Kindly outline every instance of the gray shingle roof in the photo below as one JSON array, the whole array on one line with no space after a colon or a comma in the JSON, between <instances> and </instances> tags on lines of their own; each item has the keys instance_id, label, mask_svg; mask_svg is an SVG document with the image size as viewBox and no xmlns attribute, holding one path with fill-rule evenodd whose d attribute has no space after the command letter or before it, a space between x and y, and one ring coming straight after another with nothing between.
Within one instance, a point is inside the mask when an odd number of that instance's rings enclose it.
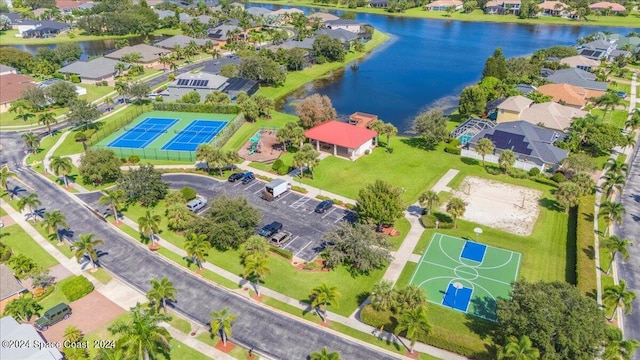
<instances>
[{"instance_id":1,"label":"gray shingle roof","mask_svg":"<svg viewBox=\"0 0 640 360\"><path fill-rule=\"evenodd\" d=\"M204 46L208 39L197 39L193 38L183 35L176 35L153 44L160 47L171 49L174 49L176 45L180 45L180 47L184 47L188 45L191 41L195 41L199 46Z\"/></svg>"},{"instance_id":2,"label":"gray shingle roof","mask_svg":"<svg viewBox=\"0 0 640 360\"><path fill-rule=\"evenodd\" d=\"M250 7L244 10L248 13L251 15L256 16L262 16L270 14L272 11L268 9L260 7Z\"/></svg>"},{"instance_id":3,"label":"gray shingle roof","mask_svg":"<svg viewBox=\"0 0 640 360\"><path fill-rule=\"evenodd\" d=\"M150 62L157 61L160 55L170 53L170 51L168 50L144 44L139 44L137 45L124 47L120 49L106 55L105 56L109 58L115 59L119 59L127 54L138 53L142 56L141 62L146 63Z\"/></svg>"},{"instance_id":4,"label":"gray shingle roof","mask_svg":"<svg viewBox=\"0 0 640 360\"><path fill-rule=\"evenodd\" d=\"M502 150L512 150L521 158L541 161L546 164L554 165L559 163L568 156L568 152L553 145L555 142L563 139L565 135L560 131L539 127L525 121L514 121L501 123L496 126L497 127L484 129L471 139L469 143L474 146L481 139L486 137L492 140L497 149Z\"/></svg>"},{"instance_id":5,"label":"gray shingle roof","mask_svg":"<svg viewBox=\"0 0 640 360\"><path fill-rule=\"evenodd\" d=\"M314 32L315 35L327 35L333 38L338 39L343 42L349 42L357 39L358 38L357 34L347 30L341 29L319 29Z\"/></svg>"},{"instance_id":6,"label":"gray shingle roof","mask_svg":"<svg viewBox=\"0 0 640 360\"><path fill-rule=\"evenodd\" d=\"M20 284L18 280L14 275L10 268L3 264L0 264L0 300L6 299L16 294L26 291L26 288Z\"/></svg>"},{"instance_id":7,"label":"gray shingle roof","mask_svg":"<svg viewBox=\"0 0 640 360\"><path fill-rule=\"evenodd\" d=\"M88 61L76 61L64 67L59 70L60 73L67 73L76 74L82 78L95 79L100 79L116 73L115 67L120 61L100 57L87 62Z\"/></svg>"},{"instance_id":8,"label":"gray shingle roof","mask_svg":"<svg viewBox=\"0 0 640 360\"><path fill-rule=\"evenodd\" d=\"M571 85L593 90L606 91L608 83L604 82L595 81L595 74L576 68L569 68L556 71L554 73L547 77L547 80L554 83L566 83Z\"/></svg>"}]
</instances>

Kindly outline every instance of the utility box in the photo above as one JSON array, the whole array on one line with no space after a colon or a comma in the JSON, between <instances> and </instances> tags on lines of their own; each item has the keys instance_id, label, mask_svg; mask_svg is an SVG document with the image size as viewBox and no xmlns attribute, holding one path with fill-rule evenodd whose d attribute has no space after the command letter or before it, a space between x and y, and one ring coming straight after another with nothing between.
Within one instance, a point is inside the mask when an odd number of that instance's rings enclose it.
<instances>
[{"instance_id":1,"label":"utility box","mask_svg":"<svg viewBox=\"0 0 640 360\"><path fill-rule=\"evenodd\" d=\"M264 189L262 193L262 198L268 201L272 201L276 199L291 189L291 184L283 179L275 179L267 184Z\"/></svg>"}]
</instances>

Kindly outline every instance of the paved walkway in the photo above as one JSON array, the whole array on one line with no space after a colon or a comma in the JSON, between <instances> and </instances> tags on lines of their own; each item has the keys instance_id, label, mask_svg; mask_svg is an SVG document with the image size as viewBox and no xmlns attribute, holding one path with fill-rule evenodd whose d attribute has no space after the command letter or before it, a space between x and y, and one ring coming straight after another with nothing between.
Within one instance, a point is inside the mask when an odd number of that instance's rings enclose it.
<instances>
[{"instance_id":1,"label":"paved walkway","mask_svg":"<svg viewBox=\"0 0 640 360\"><path fill-rule=\"evenodd\" d=\"M437 193L443 192L441 191L450 192L451 188L447 186L451 181L459 172L459 170L455 169L449 169L439 180L431 189Z\"/></svg>"},{"instance_id":2,"label":"paved walkway","mask_svg":"<svg viewBox=\"0 0 640 360\"><path fill-rule=\"evenodd\" d=\"M138 303L145 303L148 301L144 295L125 284L115 277L107 284L102 283L92 276L90 272L83 271L82 266L73 258L68 258L54 245L50 241L46 239L34 228L32 224L26 221L23 214L19 213L3 200L0 200L0 205L14 221L19 226L45 250L57 260L62 266L75 275L82 275L91 281L97 291L126 311ZM175 339L194 349L215 359L234 359L234 358L174 328L167 324L163 324Z\"/></svg>"}]
</instances>

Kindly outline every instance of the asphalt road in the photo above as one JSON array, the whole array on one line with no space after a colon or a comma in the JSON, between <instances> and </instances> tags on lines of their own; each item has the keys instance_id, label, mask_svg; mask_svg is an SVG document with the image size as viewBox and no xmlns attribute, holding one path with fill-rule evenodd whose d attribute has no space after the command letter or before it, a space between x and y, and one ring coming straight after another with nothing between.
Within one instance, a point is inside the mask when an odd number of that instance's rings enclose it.
<instances>
[{"instance_id":1,"label":"asphalt road","mask_svg":"<svg viewBox=\"0 0 640 360\"><path fill-rule=\"evenodd\" d=\"M339 351L343 359L390 359L397 358L350 341L346 337L333 334L323 329L277 313L241 296L221 289L202 280L191 273L171 264L134 241L123 235L108 224L99 220L89 209L83 206L59 187L52 184L21 164L21 159L24 155L22 141L17 134L8 134L4 133L1 138L3 147L0 164L8 163L12 171L16 172L24 185L11 180L11 185L25 186L29 192L36 192L42 202L42 206L48 211L59 210L65 215L75 238L80 234L93 233L95 237L105 241L104 245L97 246L100 253L99 263L104 267L140 291L145 292L149 289L149 281L166 276L177 287L177 302L171 305L177 310L202 324L208 324L210 320L210 313L226 307L238 317L233 326L233 340L269 357L279 359L306 359L310 352L320 349L324 346L335 351Z\"/></svg>"},{"instance_id":2,"label":"asphalt road","mask_svg":"<svg viewBox=\"0 0 640 360\"><path fill-rule=\"evenodd\" d=\"M619 278L626 281L628 289L637 293L638 297L632 304L633 310L631 314L624 316L624 324L625 338L630 339L636 339L640 340L640 160L639 147L636 147L633 160L624 190L621 197L621 201L625 205L626 213L623 219L623 225L617 228L617 233L620 237L628 239L634 242L634 246L628 247L630 257L626 260L622 260L619 256L617 259L617 266ZM634 357L635 360L640 360L640 351L636 350Z\"/></svg>"}]
</instances>

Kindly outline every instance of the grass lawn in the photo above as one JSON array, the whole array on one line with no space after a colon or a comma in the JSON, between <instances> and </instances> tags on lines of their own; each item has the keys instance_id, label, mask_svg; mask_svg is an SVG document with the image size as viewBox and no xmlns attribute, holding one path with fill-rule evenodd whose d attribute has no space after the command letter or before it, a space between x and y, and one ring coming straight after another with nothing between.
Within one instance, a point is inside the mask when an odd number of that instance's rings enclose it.
<instances>
[{"instance_id":1,"label":"grass lawn","mask_svg":"<svg viewBox=\"0 0 640 360\"><path fill-rule=\"evenodd\" d=\"M63 133L57 132L59 133L55 133L53 137L47 136L41 139L39 149L34 153L29 154L26 160L27 164L29 164L35 161L39 162L43 160L47 152L58 140Z\"/></svg>"},{"instance_id":2,"label":"grass lawn","mask_svg":"<svg viewBox=\"0 0 640 360\"><path fill-rule=\"evenodd\" d=\"M24 111L34 116L29 117L26 121L18 118L16 113L7 112L2 114L0 117L0 127L13 128L24 127L30 125L37 125L39 121L39 116L47 112L52 112L56 117L60 115L65 114L69 109L65 107L63 108L55 106L56 107L38 112ZM40 132L41 130L37 131Z\"/></svg>"},{"instance_id":3,"label":"grass lawn","mask_svg":"<svg viewBox=\"0 0 640 360\"><path fill-rule=\"evenodd\" d=\"M0 229L0 241L6 245L10 246L13 250L15 254L22 254L32 259L41 267L46 269L58 264L57 260L47 252L18 225L14 224ZM40 226L37 223L35 227Z\"/></svg>"},{"instance_id":4,"label":"grass lawn","mask_svg":"<svg viewBox=\"0 0 640 360\"><path fill-rule=\"evenodd\" d=\"M277 99L286 95L305 84L315 79L320 78L331 71L342 68L347 64L357 59L362 57L384 42L391 36L376 30L373 35L372 40L366 43L364 51L360 53L350 52L347 53L343 62L336 62L321 64L317 64L299 71L291 72L287 74L286 80L284 86L274 87L261 87L258 93L263 95L272 99Z\"/></svg>"},{"instance_id":5,"label":"grass lawn","mask_svg":"<svg viewBox=\"0 0 640 360\"><path fill-rule=\"evenodd\" d=\"M616 126L621 129L624 129L628 114L627 110L614 110L613 113L608 112L603 120L603 110L599 109L594 109L590 111L592 114L597 116L605 122L610 123Z\"/></svg>"},{"instance_id":6,"label":"grass lawn","mask_svg":"<svg viewBox=\"0 0 640 360\"><path fill-rule=\"evenodd\" d=\"M55 156L64 156L76 154L83 152L84 150L81 142L76 142L74 135L79 131L72 131L56 149L53 154Z\"/></svg>"},{"instance_id":7,"label":"grass lawn","mask_svg":"<svg viewBox=\"0 0 640 360\"><path fill-rule=\"evenodd\" d=\"M87 94L79 97L81 99L87 100L88 102L92 102L112 92L114 92L114 88L109 86L98 86L91 84L86 84L78 84L79 86L87 89ZM115 93L113 97L117 96Z\"/></svg>"},{"instance_id":8,"label":"grass lawn","mask_svg":"<svg viewBox=\"0 0 640 360\"><path fill-rule=\"evenodd\" d=\"M105 284L109 283L112 278L113 278L112 275L102 268L97 268L99 269L95 272L89 274L96 278L96 279L102 283Z\"/></svg>"},{"instance_id":9,"label":"grass lawn","mask_svg":"<svg viewBox=\"0 0 640 360\"><path fill-rule=\"evenodd\" d=\"M87 41L105 40L135 37L139 35L133 34L120 36L112 35L105 36L87 35L80 34L78 30L72 30L72 36L68 33L63 33L51 38L34 38L26 39L21 37L17 37L18 30L9 30L0 32L0 44L5 45L39 45L52 44Z\"/></svg>"},{"instance_id":10,"label":"grass lawn","mask_svg":"<svg viewBox=\"0 0 640 360\"><path fill-rule=\"evenodd\" d=\"M43 308L43 312L49 309L58 304L63 303L67 303L68 305L68 300L63 293L60 286L56 286L54 291L49 295L45 298L38 302Z\"/></svg>"},{"instance_id":11,"label":"grass lawn","mask_svg":"<svg viewBox=\"0 0 640 360\"><path fill-rule=\"evenodd\" d=\"M272 118L267 120L262 119L252 123L248 122L244 123L225 144L222 148L223 150L234 151L238 151L256 132L262 128L278 128L289 122L299 122L299 118L295 116L283 113L272 111Z\"/></svg>"},{"instance_id":12,"label":"grass lawn","mask_svg":"<svg viewBox=\"0 0 640 360\"><path fill-rule=\"evenodd\" d=\"M616 91L614 92L622 91L630 95L631 85L626 83L615 82L616 83L609 83L607 90ZM614 82L616 79L613 79Z\"/></svg>"},{"instance_id":13,"label":"grass lawn","mask_svg":"<svg viewBox=\"0 0 640 360\"><path fill-rule=\"evenodd\" d=\"M173 327L186 334L189 334L191 330L191 323L188 321L174 314L169 314L172 318L169 324Z\"/></svg>"}]
</instances>

